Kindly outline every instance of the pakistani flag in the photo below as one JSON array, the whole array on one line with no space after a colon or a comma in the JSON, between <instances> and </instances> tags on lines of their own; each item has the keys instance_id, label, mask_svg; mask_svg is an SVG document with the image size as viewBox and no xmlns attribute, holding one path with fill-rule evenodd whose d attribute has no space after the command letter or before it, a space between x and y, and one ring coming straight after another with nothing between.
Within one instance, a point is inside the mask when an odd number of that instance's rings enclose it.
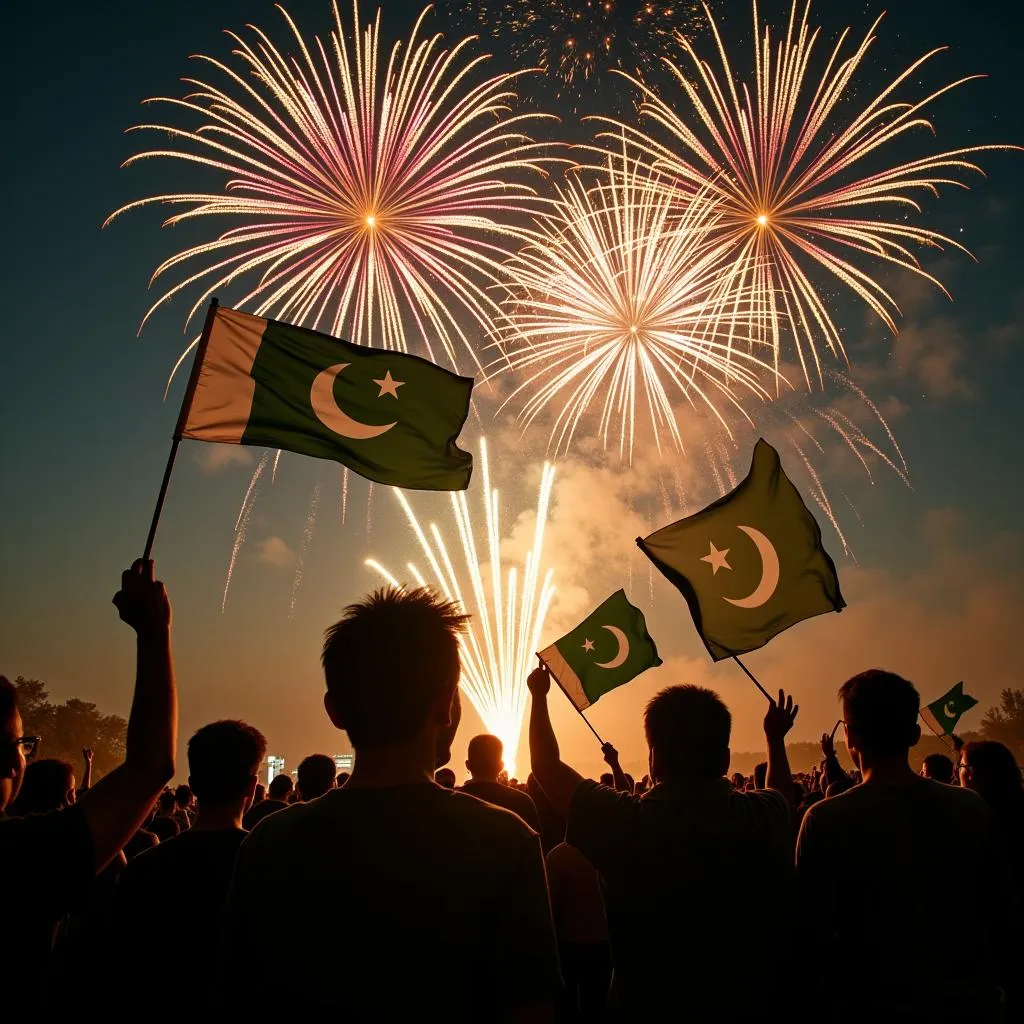
<instances>
[{"instance_id":1,"label":"pakistani flag","mask_svg":"<svg viewBox=\"0 0 1024 1024\"><path fill-rule=\"evenodd\" d=\"M455 375L423 359L402 353L354 345L321 333L218 306L194 375L190 402L187 397L176 436L199 440L271 447L336 461L369 480L403 488L458 491L469 486L473 457L455 444L468 414L473 380Z\"/></svg>"},{"instance_id":2,"label":"pakistani flag","mask_svg":"<svg viewBox=\"0 0 1024 1024\"><path fill-rule=\"evenodd\" d=\"M921 710L921 718L936 735L952 735L961 716L979 702L963 692L963 683L961 680L944 695Z\"/></svg>"},{"instance_id":3,"label":"pakistani flag","mask_svg":"<svg viewBox=\"0 0 1024 1024\"><path fill-rule=\"evenodd\" d=\"M647 669L662 664L655 643L648 633L643 613L627 600L624 591L620 589L604 602L577 627L538 655L546 665L577 709L582 711L598 700L601 695L628 682Z\"/></svg>"},{"instance_id":4,"label":"pakistani flag","mask_svg":"<svg viewBox=\"0 0 1024 1024\"><path fill-rule=\"evenodd\" d=\"M844 608L834 563L822 546L820 529L781 466L777 451L762 438L756 445L749 475L730 493L698 513L661 529L637 543L665 576L681 591L688 603L697 629L715 661L759 648L783 630L807 618Z\"/></svg>"}]
</instances>

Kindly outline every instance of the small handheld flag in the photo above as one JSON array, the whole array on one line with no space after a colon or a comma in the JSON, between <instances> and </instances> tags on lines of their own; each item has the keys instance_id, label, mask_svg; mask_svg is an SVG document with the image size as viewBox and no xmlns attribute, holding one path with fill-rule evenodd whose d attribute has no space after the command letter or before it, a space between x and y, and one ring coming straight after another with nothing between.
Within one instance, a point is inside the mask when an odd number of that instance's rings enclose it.
<instances>
[{"instance_id":1,"label":"small handheld flag","mask_svg":"<svg viewBox=\"0 0 1024 1024\"><path fill-rule=\"evenodd\" d=\"M804 619L845 607L834 563L823 547L819 526L783 470L776 450L761 438L756 445L749 475L731 492L698 513L663 528L636 543L687 600L695 625L711 656L716 661L760 648L781 632Z\"/></svg>"},{"instance_id":2,"label":"small handheld flag","mask_svg":"<svg viewBox=\"0 0 1024 1024\"><path fill-rule=\"evenodd\" d=\"M963 692L964 682L960 681L940 698L921 709L920 715L925 724L937 735L952 735L962 715L978 703L976 699Z\"/></svg>"},{"instance_id":3,"label":"small handheld flag","mask_svg":"<svg viewBox=\"0 0 1024 1024\"><path fill-rule=\"evenodd\" d=\"M603 694L628 682L647 669L662 664L655 643L648 633L643 613L629 602L621 588L597 608L578 627L538 654L575 707L581 712L597 701Z\"/></svg>"},{"instance_id":4,"label":"small handheld flag","mask_svg":"<svg viewBox=\"0 0 1024 1024\"><path fill-rule=\"evenodd\" d=\"M455 444L467 417L473 382L414 355L354 345L322 333L218 306L202 351L197 354L194 390L184 409L177 436L198 440L272 447L339 462L368 480L405 489L462 490L469 485L473 457Z\"/></svg>"}]
</instances>

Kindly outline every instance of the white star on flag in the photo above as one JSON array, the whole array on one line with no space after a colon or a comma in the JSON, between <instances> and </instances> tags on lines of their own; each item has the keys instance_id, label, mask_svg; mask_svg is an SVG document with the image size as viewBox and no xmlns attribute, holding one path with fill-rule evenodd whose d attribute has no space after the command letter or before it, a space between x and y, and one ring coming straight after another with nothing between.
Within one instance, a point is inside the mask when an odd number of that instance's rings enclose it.
<instances>
[{"instance_id":1,"label":"white star on flag","mask_svg":"<svg viewBox=\"0 0 1024 1024\"><path fill-rule=\"evenodd\" d=\"M397 389L405 384L405 382L393 380L389 369L383 379L374 379L374 383L378 384L380 388L378 398L387 394L398 399Z\"/></svg>"},{"instance_id":2,"label":"white star on flag","mask_svg":"<svg viewBox=\"0 0 1024 1024\"><path fill-rule=\"evenodd\" d=\"M724 549L720 550L716 548L713 542L709 542L709 555L701 557L701 561L708 562L712 567L714 577L719 569L726 569L731 571L732 567L728 564L727 557L730 549Z\"/></svg>"},{"instance_id":3,"label":"white star on flag","mask_svg":"<svg viewBox=\"0 0 1024 1024\"><path fill-rule=\"evenodd\" d=\"M593 651L595 646L594 642L589 639L585 639L584 643L582 646L584 651L589 653Z\"/></svg>"}]
</instances>

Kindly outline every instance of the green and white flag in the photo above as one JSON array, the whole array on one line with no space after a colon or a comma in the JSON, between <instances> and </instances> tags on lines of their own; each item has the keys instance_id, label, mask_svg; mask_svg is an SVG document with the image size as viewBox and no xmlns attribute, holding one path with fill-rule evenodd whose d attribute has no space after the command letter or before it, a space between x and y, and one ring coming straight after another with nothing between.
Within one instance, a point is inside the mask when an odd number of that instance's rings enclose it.
<instances>
[{"instance_id":1,"label":"green and white flag","mask_svg":"<svg viewBox=\"0 0 1024 1024\"><path fill-rule=\"evenodd\" d=\"M467 417L473 383L426 360L404 353L358 346L321 333L218 306L193 379L194 389L184 407L176 436L197 440L271 447L336 461L369 480L401 488L460 491L469 485L473 456L457 447L456 441Z\"/></svg>"},{"instance_id":2,"label":"green and white flag","mask_svg":"<svg viewBox=\"0 0 1024 1024\"><path fill-rule=\"evenodd\" d=\"M963 681L954 686L942 697L921 709L921 718L936 735L952 735L961 716L977 704L977 700L963 692Z\"/></svg>"},{"instance_id":3,"label":"green and white flag","mask_svg":"<svg viewBox=\"0 0 1024 1024\"><path fill-rule=\"evenodd\" d=\"M679 589L688 603L695 624L711 656L716 661L759 648L783 630L807 618L844 608L834 563L823 547L820 528L782 468L777 451L762 438L756 445L749 475L731 492L698 513L663 528L636 542L661 572Z\"/></svg>"},{"instance_id":4,"label":"green and white flag","mask_svg":"<svg viewBox=\"0 0 1024 1024\"><path fill-rule=\"evenodd\" d=\"M643 613L629 602L621 588L604 602L577 627L538 655L548 668L577 709L582 711L598 700L600 696L628 682L647 669L662 664L655 643L648 633Z\"/></svg>"}]
</instances>

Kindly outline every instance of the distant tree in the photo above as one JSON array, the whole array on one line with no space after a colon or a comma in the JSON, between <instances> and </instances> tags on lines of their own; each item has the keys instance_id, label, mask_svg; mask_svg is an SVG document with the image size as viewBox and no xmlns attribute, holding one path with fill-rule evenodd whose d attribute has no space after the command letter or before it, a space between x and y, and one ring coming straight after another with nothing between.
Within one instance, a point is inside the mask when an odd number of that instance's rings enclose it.
<instances>
[{"instance_id":1,"label":"distant tree","mask_svg":"<svg viewBox=\"0 0 1024 1024\"><path fill-rule=\"evenodd\" d=\"M1013 751L1019 763L1024 763L1024 690L1006 688L1001 691L999 706L988 709L981 723L981 733L983 738L1000 742Z\"/></svg>"},{"instance_id":2,"label":"distant tree","mask_svg":"<svg viewBox=\"0 0 1024 1024\"><path fill-rule=\"evenodd\" d=\"M39 735L42 739L39 756L69 761L80 773L83 747L94 749L93 782L123 761L127 722L120 716L102 714L94 703L72 698L59 705L50 704L45 686L41 681L18 676L15 682L25 735Z\"/></svg>"}]
</instances>

